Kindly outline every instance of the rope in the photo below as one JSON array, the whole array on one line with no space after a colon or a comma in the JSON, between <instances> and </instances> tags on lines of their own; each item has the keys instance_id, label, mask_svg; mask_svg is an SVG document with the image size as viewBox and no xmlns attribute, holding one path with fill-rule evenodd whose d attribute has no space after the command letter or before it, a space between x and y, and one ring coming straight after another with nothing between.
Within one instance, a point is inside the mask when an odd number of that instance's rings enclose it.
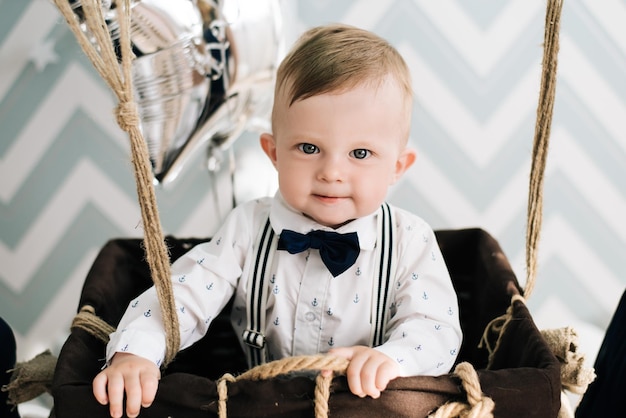
<instances>
[{"instance_id":1,"label":"rope","mask_svg":"<svg viewBox=\"0 0 626 418\"><path fill-rule=\"evenodd\" d=\"M533 144L528 200L526 244L526 262L527 276L524 291L524 296L514 295L507 313L491 321L486 327L479 346L485 345L489 353L489 364L494 354L499 347L502 336L512 317L512 305L517 299L523 303L531 295L536 280L538 247L543 215L543 184L555 98L557 66L559 46L560 19L562 8L562 0L548 0L545 21L541 82ZM473 367L468 363L460 363L454 371L460 377L468 396L468 405L457 402L450 402L437 409L431 418L470 417L493 417L494 404L490 398L481 396L480 383ZM488 336L493 332L498 334L495 346L491 346Z\"/></svg>"},{"instance_id":2,"label":"rope","mask_svg":"<svg viewBox=\"0 0 626 418\"><path fill-rule=\"evenodd\" d=\"M235 378L231 374L227 373L220 378L217 383L218 399L218 414L219 418L227 418L227 409L228 389L227 384L242 380L260 381L269 379L292 372L308 370L322 370L331 371L338 375L343 375L346 371L349 361L345 358L326 355L313 355L311 356L298 356L288 357L268 363L262 364L251 369ZM327 418L328 414L328 402L330 395L330 386L334 375L326 376L318 374L316 378L316 383L314 395L315 418Z\"/></svg>"},{"instance_id":3,"label":"rope","mask_svg":"<svg viewBox=\"0 0 626 418\"><path fill-rule=\"evenodd\" d=\"M506 313L490 321L486 326L478 346L480 348L486 348L489 354L488 357L488 361L487 370L491 367L495 352L499 349L501 340L508 325L512 319L512 312L513 304L516 300L525 304L526 302L524 298L520 295L514 295L512 298L511 303ZM494 334L498 336L494 345L492 345L490 335Z\"/></svg>"},{"instance_id":4,"label":"rope","mask_svg":"<svg viewBox=\"0 0 626 418\"><path fill-rule=\"evenodd\" d=\"M136 104L133 97L131 68L133 56L130 41L130 0L115 0L120 30L121 65L119 64L107 26L98 0L82 0L81 4L84 12L86 26L92 39L88 39L81 27L78 19L67 0L53 0L67 22L83 50L101 76L117 96L119 103L115 111L118 125L129 135L132 160L144 232L144 248L159 300L166 334L166 350L164 366L170 363L180 348L180 339L178 322L170 277L169 253L165 244L154 191L150 159L147 146L139 127L140 120Z\"/></svg>"},{"instance_id":5,"label":"rope","mask_svg":"<svg viewBox=\"0 0 626 418\"><path fill-rule=\"evenodd\" d=\"M331 370L337 375L344 375L349 363L345 358L323 355L289 357L260 365L236 377L228 373L223 375L217 382L218 402L218 418L227 418L228 383L234 383L241 380L259 381L269 379L292 372L307 370ZM470 363L464 362L456 366L454 373L461 381L462 386L467 394L467 402L450 402L439 407L435 413L428 417L432 418L450 418L460 416L471 418L493 418L494 401L482 394L478 373ZM320 373L316 377L316 381L314 397L315 418L328 418L328 403L333 375L324 376Z\"/></svg>"},{"instance_id":6,"label":"rope","mask_svg":"<svg viewBox=\"0 0 626 418\"><path fill-rule=\"evenodd\" d=\"M462 386L467 394L467 403L455 401L446 403L437 409L433 414L429 415L429 418L449 418L461 416L471 418L493 418L493 410L495 405L492 399L482 394L479 378L477 372L471 364L466 362L462 362L457 365L454 372L461 381Z\"/></svg>"},{"instance_id":7,"label":"rope","mask_svg":"<svg viewBox=\"0 0 626 418\"><path fill-rule=\"evenodd\" d=\"M74 317L70 328L78 328L86 331L106 344L109 340L109 336L115 329L110 325L95 314L95 309L89 305L84 305L80 310L78 314Z\"/></svg>"},{"instance_id":8,"label":"rope","mask_svg":"<svg viewBox=\"0 0 626 418\"><path fill-rule=\"evenodd\" d=\"M559 39L560 19L562 7L562 0L548 0L545 22L544 47L541 82L535 129L535 134L532 153L532 163L529 184L529 192L527 214L526 252L526 267L527 273L524 295L527 299L533 291L536 280L538 246L543 216L543 185L555 96L558 52L559 48Z\"/></svg>"}]
</instances>

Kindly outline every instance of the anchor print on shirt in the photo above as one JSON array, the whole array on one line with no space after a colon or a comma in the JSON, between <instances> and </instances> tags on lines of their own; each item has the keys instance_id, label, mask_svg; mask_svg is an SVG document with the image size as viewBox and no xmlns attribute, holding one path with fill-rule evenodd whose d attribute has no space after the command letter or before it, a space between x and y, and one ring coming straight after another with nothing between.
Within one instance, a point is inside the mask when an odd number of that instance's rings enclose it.
<instances>
[{"instance_id":1,"label":"anchor print on shirt","mask_svg":"<svg viewBox=\"0 0 626 418\"><path fill-rule=\"evenodd\" d=\"M146 311L145 311L143 315L145 316L143 317L151 317L151 310L149 309Z\"/></svg>"},{"instance_id":2,"label":"anchor print on shirt","mask_svg":"<svg viewBox=\"0 0 626 418\"><path fill-rule=\"evenodd\" d=\"M205 286L207 290L211 291L212 289L213 291L214 283L215 282L211 282L211 283Z\"/></svg>"},{"instance_id":3,"label":"anchor print on shirt","mask_svg":"<svg viewBox=\"0 0 626 418\"><path fill-rule=\"evenodd\" d=\"M131 306L132 308L136 308L138 306L139 302L139 300L135 300Z\"/></svg>"},{"instance_id":4,"label":"anchor print on shirt","mask_svg":"<svg viewBox=\"0 0 626 418\"><path fill-rule=\"evenodd\" d=\"M276 279L276 278L275 274L273 274L270 280L270 283L273 284L275 283Z\"/></svg>"},{"instance_id":5,"label":"anchor print on shirt","mask_svg":"<svg viewBox=\"0 0 626 418\"><path fill-rule=\"evenodd\" d=\"M422 297L423 300L427 300L429 299L428 295L424 290Z\"/></svg>"},{"instance_id":6,"label":"anchor print on shirt","mask_svg":"<svg viewBox=\"0 0 626 418\"><path fill-rule=\"evenodd\" d=\"M358 276L359 276L363 273L362 272L360 268L361 267L357 267L356 272L355 270L355 275Z\"/></svg>"},{"instance_id":7,"label":"anchor print on shirt","mask_svg":"<svg viewBox=\"0 0 626 418\"><path fill-rule=\"evenodd\" d=\"M186 277L184 274L182 277L181 275L178 279L179 284L180 283L184 283L186 281Z\"/></svg>"},{"instance_id":8,"label":"anchor print on shirt","mask_svg":"<svg viewBox=\"0 0 626 418\"><path fill-rule=\"evenodd\" d=\"M333 337L331 337L328 342L328 345L332 347L333 345L334 347L335 343Z\"/></svg>"},{"instance_id":9,"label":"anchor print on shirt","mask_svg":"<svg viewBox=\"0 0 626 418\"><path fill-rule=\"evenodd\" d=\"M415 281L416 280L418 280L419 275L417 273L413 272L411 276L411 279Z\"/></svg>"},{"instance_id":10,"label":"anchor print on shirt","mask_svg":"<svg viewBox=\"0 0 626 418\"><path fill-rule=\"evenodd\" d=\"M355 298L353 300L354 303L356 304L360 302L360 299L358 293L355 296Z\"/></svg>"},{"instance_id":11,"label":"anchor print on shirt","mask_svg":"<svg viewBox=\"0 0 626 418\"><path fill-rule=\"evenodd\" d=\"M280 325L280 322L279 317L276 317L276 318L273 322L274 325L276 326Z\"/></svg>"},{"instance_id":12,"label":"anchor print on shirt","mask_svg":"<svg viewBox=\"0 0 626 418\"><path fill-rule=\"evenodd\" d=\"M274 295L277 295L280 291L277 285L275 285L272 291Z\"/></svg>"},{"instance_id":13,"label":"anchor print on shirt","mask_svg":"<svg viewBox=\"0 0 626 418\"><path fill-rule=\"evenodd\" d=\"M327 311L326 310L327 315L332 316L333 316L334 313L333 312L331 308L329 307Z\"/></svg>"},{"instance_id":14,"label":"anchor print on shirt","mask_svg":"<svg viewBox=\"0 0 626 418\"><path fill-rule=\"evenodd\" d=\"M317 307L319 303L317 300L317 298L314 298L312 302L311 301L311 305L314 307Z\"/></svg>"},{"instance_id":15,"label":"anchor print on shirt","mask_svg":"<svg viewBox=\"0 0 626 418\"><path fill-rule=\"evenodd\" d=\"M450 315L453 315L453 311L451 307L449 307L447 312L449 316Z\"/></svg>"},{"instance_id":16,"label":"anchor print on shirt","mask_svg":"<svg viewBox=\"0 0 626 418\"><path fill-rule=\"evenodd\" d=\"M202 258L200 259L199 259L196 261L198 265L202 265L205 259L206 258Z\"/></svg>"}]
</instances>

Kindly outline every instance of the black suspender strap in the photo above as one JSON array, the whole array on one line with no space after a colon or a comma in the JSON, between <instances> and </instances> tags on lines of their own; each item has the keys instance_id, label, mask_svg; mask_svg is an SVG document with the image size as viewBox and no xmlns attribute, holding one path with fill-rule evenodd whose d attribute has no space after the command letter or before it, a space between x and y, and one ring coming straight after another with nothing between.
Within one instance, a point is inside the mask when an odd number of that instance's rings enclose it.
<instances>
[{"instance_id":1,"label":"black suspender strap","mask_svg":"<svg viewBox=\"0 0 626 418\"><path fill-rule=\"evenodd\" d=\"M255 264L247 284L247 329L243 331L242 337L247 346L248 364L252 367L265 363L267 359L267 348L264 334L266 321L266 308L269 289L268 283L272 272L272 260L276 251L278 239L271 226L268 218L264 227L258 236L254 254ZM385 202L381 207L382 215L378 217L377 227L378 231L378 238L376 248L379 258L376 275L373 281L372 304L371 312L372 320L371 347L383 345L389 312L389 303L391 288L391 281L395 274L395 264L393 258L395 239L393 235L394 221L389 205Z\"/></svg>"},{"instance_id":2,"label":"black suspender strap","mask_svg":"<svg viewBox=\"0 0 626 418\"><path fill-rule=\"evenodd\" d=\"M255 258L255 265L251 276L248 281L247 296L247 329L243 331L242 337L248 348L247 352L248 360L248 364L252 367L266 362L267 358L267 351L264 333L266 320L266 306L268 294L268 285L267 285L272 268L272 258L276 251L277 243L277 238L271 226L268 218L264 227L258 237Z\"/></svg>"},{"instance_id":3,"label":"black suspender strap","mask_svg":"<svg viewBox=\"0 0 626 418\"><path fill-rule=\"evenodd\" d=\"M391 287L391 281L395 274L395 263L393 263L393 254L395 239L393 235L394 225L394 220L389 205L385 202L381 207L382 214L379 218L378 223L378 232L377 251L379 255L378 273L375 277L372 295L372 327L371 346L375 347L383 344L388 320L389 310L389 303Z\"/></svg>"}]
</instances>

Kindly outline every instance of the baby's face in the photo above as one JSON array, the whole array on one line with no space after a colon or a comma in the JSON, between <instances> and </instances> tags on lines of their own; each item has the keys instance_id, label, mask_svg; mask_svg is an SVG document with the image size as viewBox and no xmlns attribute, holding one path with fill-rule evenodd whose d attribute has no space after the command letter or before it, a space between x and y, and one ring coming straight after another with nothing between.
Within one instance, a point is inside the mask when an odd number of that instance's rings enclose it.
<instances>
[{"instance_id":1,"label":"baby's face","mask_svg":"<svg viewBox=\"0 0 626 418\"><path fill-rule=\"evenodd\" d=\"M414 161L415 152L405 147L410 113L410 107L396 84L390 79L376 87L366 84L344 92L326 93L295 102L290 106L286 106L284 98L277 97L274 122L274 135L262 134L261 145L277 169L281 194L289 205L323 225L335 227L353 219L373 213L385 200L389 186L395 182Z\"/></svg>"}]
</instances>

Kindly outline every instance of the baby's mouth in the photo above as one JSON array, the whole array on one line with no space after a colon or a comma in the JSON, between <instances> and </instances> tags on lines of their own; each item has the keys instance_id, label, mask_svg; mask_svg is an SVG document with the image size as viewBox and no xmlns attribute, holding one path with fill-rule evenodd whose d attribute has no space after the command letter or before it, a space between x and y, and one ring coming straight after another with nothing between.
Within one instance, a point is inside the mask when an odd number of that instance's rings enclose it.
<instances>
[{"instance_id":1,"label":"baby's mouth","mask_svg":"<svg viewBox=\"0 0 626 418\"><path fill-rule=\"evenodd\" d=\"M343 198L336 196L323 195L319 194L314 194L315 197L320 200L327 202L334 202L339 200Z\"/></svg>"}]
</instances>

